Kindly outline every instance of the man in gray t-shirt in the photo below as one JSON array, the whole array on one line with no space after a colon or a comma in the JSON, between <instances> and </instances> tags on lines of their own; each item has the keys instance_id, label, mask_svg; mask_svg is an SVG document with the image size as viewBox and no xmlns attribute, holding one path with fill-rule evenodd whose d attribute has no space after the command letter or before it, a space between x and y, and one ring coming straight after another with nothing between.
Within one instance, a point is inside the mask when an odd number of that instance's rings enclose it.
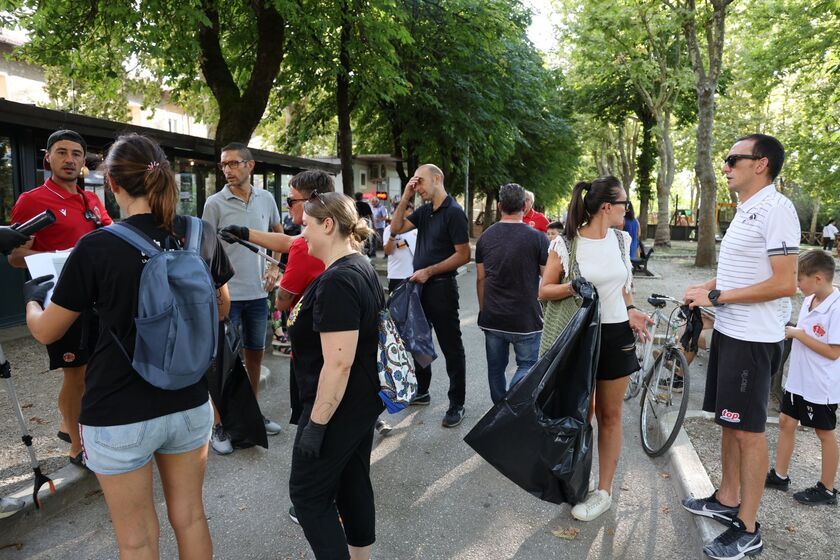
<instances>
[{"instance_id":1,"label":"man in gray t-shirt","mask_svg":"<svg viewBox=\"0 0 840 560\"><path fill-rule=\"evenodd\" d=\"M267 295L279 278L279 268L273 264L266 271L264 259L239 244L225 244L225 251L236 273L228 284L231 300L230 318L232 323L241 333L243 344L245 363L254 394L258 395L261 364L265 345L268 314ZM219 165L225 175L227 183L222 190L207 199L202 218L217 230L230 225L243 226L253 230L282 232L281 218L274 197L265 190L253 188L249 179L256 163L246 145L232 142L223 148ZM211 445L218 454L227 454L233 451L229 438L218 421L211 440ZM276 435L281 431L281 426L265 417L267 435Z\"/></svg>"}]
</instances>

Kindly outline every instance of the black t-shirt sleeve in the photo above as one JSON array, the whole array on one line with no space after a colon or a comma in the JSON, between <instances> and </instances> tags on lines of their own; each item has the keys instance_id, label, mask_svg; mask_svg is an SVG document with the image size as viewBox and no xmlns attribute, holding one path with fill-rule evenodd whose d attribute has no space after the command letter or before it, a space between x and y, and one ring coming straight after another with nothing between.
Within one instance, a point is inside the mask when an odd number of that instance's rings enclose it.
<instances>
[{"instance_id":1,"label":"black t-shirt sleeve","mask_svg":"<svg viewBox=\"0 0 840 560\"><path fill-rule=\"evenodd\" d=\"M71 311L81 312L93 307L97 297L97 268L91 261L89 254L90 236L84 236L77 244L70 254L63 267L52 296L52 301L58 305Z\"/></svg>"},{"instance_id":2,"label":"black t-shirt sleeve","mask_svg":"<svg viewBox=\"0 0 840 560\"><path fill-rule=\"evenodd\" d=\"M218 289L229 281L234 276L234 270L222 245L222 241L218 237L210 224L205 222L203 226L201 249L201 255L208 264L216 288Z\"/></svg>"},{"instance_id":3,"label":"black t-shirt sleeve","mask_svg":"<svg viewBox=\"0 0 840 560\"><path fill-rule=\"evenodd\" d=\"M339 269L322 278L316 288L313 310L313 330L317 332L335 332L359 330L361 321L362 310L360 290L357 282L350 275L354 272Z\"/></svg>"},{"instance_id":4,"label":"black t-shirt sleeve","mask_svg":"<svg viewBox=\"0 0 840 560\"><path fill-rule=\"evenodd\" d=\"M480 237L476 245L475 254L475 263L479 264L483 263L483 243Z\"/></svg>"},{"instance_id":5,"label":"black t-shirt sleeve","mask_svg":"<svg viewBox=\"0 0 840 560\"><path fill-rule=\"evenodd\" d=\"M539 234L540 242L540 247L539 262L541 266L545 266L547 262L549 242L547 235Z\"/></svg>"},{"instance_id":6,"label":"black t-shirt sleeve","mask_svg":"<svg viewBox=\"0 0 840 560\"><path fill-rule=\"evenodd\" d=\"M449 209L447 220L447 227L451 241L455 245L465 244L469 242L468 225L466 214L462 209Z\"/></svg>"}]
</instances>

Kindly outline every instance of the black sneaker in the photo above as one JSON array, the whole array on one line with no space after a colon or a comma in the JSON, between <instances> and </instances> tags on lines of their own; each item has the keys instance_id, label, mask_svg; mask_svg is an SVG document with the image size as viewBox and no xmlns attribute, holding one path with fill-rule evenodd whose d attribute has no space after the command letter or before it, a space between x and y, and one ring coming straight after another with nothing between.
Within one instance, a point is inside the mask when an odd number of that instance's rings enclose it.
<instances>
[{"instance_id":1,"label":"black sneaker","mask_svg":"<svg viewBox=\"0 0 840 560\"><path fill-rule=\"evenodd\" d=\"M681 393L684 389L684 380L682 376L675 376L672 386L670 378L665 378L660 380L659 384L659 388L667 390L670 384L672 387L672 391L676 393Z\"/></svg>"},{"instance_id":2,"label":"black sneaker","mask_svg":"<svg viewBox=\"0 0 840 560\"><path fill-rule=\"evenodd\" d=\"M739 513L739 506L734 507L723 505L716 499L716 490L709 498L686 498L681 501L684 508L691 513L696 515L708 517L729 526Z\"/></svg>"},{"instance_id":3,"label":"black sneaker","mask_svg":"<svg viewBox=\"0 0 840 560\"><path fill-rule=\"evenodd\" d=\"M792 497L798 502L807 505L837 505L838 489L828 490L821 482L817 482L816 486L808 488L802 491L795 493Z\"/></svg>"},{"instance_id":4,"label":"black sneaker","mask_svg":"<svg viewBox=\"0 0 840 560\"><path fill-rule=\"evenodd\" d=\"M465 409L462 405L461 407L451 407L447 412L444 417L442 421L442 426L448 428L452 428L458 426L463 420L465 413Z\"/></svg>"},{"instance_id":5,"label":"black sneaker","mask_svg":"<svg viewBox=\"0 0 840 560\"><path fill-rule=\"evenodd\" d=\"M702 549L707 556L716 560L736 560L758 554L763 550L763 544L760 533L760 524L756 522L755 533L748 533L742 521L735 517L727 530Z\"/></svg>"},{"instance_id":6,"label":"black sneaker","mask_svg":"<svg viewBox=\"0 0 840 560\"><path fill-rule=\"evenodd\" d=\"M421 395L417 395L411 400L410 405L413 406L428 406L430 403L430 393L426 393Z\"/></svg>"},{"instance_id":7,"label":"black sneaker","mask_svg":"<svg viewBox=\"0 0 840 560\"><path fill-rule=\"evenodd\" d=\"M780 490L786 492L789 488L791 481L789 477L780 477L772 467L766 477L765 484L765 488L772 488Z\"/></svg>"},{"instance_id":8,"label":"black sneaker","mask_svg":"<svg viewBox=\"0 0 840 560\"><path fill-rule=\"evenodd\" d=\"M294 506L291 506L288 511L289 516L292 522L296 524L300 525L299 519L298 518L296 514Z\"/></svg>"}]
</instances>

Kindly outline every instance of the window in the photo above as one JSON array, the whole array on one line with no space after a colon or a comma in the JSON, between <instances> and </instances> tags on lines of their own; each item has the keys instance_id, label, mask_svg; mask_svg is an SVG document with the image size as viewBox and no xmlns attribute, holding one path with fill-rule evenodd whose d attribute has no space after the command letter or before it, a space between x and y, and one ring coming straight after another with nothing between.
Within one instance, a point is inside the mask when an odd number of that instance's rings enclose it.
<instances>
[{"instance_id":1,"label":"window","mask_svg":"<svg viewBox=\"0 0 840 560\"><path fill-rule=\"evenodd\" d=\"M366 186L366 173L362 171L360 181L360 185L364 187Z\"/></svg>"},{"instance_id":2,"label":"window","mask_svg":"<svg viewBox=\"0 0 840 560\"><path fill-rule=\"evenodd\" d=\"M13 176L13 167L11 141L8 137L0 137L0 224L11 224L11 212L15 199Z\"/></svg>"}]
</instances>

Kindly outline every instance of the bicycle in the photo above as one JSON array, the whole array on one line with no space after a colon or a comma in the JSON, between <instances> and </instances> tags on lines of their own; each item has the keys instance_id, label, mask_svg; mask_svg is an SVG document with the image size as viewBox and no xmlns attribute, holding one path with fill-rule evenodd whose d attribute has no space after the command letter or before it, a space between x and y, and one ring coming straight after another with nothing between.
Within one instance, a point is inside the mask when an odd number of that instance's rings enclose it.
<instances>
[{"instance_id":1,"label":"bicycle","mask_svg":"<svg viewBox=\"0 0 840 560\"><path fill-rule=\"evenodd\" d=\"M652 294L648 302L654 309L653 318L654 324L649 327L650 340L642 347L642 367L639 374L639 384L641 392L640 434L644 451L651 457L656 457L665 453L673 443L681 429L687 408L690 385L689 367L678 339L677 332L686 320L681 311L683 302L666 295ZM669 303L674 304L673 310L667 315L663 310ZM654 346L659 338L659 352L654 360ZM657 331L664 322L664 333L657 335ZM706 309L701 311L710 314Z\"/></svg>"}]
</instances>

